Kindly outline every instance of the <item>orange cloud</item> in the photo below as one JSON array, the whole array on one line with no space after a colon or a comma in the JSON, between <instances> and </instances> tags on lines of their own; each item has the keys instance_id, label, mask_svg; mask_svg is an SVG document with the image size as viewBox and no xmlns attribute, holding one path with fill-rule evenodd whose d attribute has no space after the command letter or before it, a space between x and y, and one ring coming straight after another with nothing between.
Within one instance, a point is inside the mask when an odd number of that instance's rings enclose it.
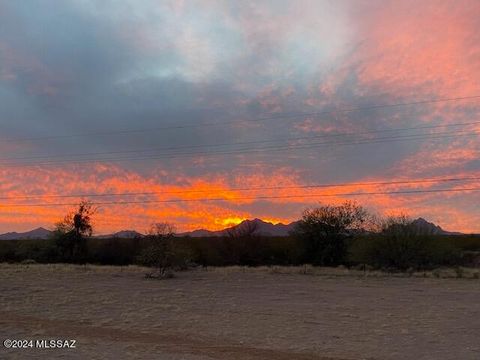
<instances>
[{"instance_id":1,"label":"orange cloud","mask_svg":"<svg viewBox=\"0 0 480 360\"><path fill-rule=\"evenodd\" d=\"M203 228L216 230L239 223L243 220L259 217L274 223L292 221L299 218L304 208L322 203L337 204L352 198L337 194L379 192L415 189L434 189L440 187L441 183L400 184L392 185L361 185L353 183L325 188L306 187L295 173L290 174L285 170L267 174L258 172L239 175L233 178L222 176L199 178L176 178L170 183L163 182L157 178L146 176L111 165L101 164L89 169L54 169L16 168L0 170L0 190L3 198L0 204L0 230L25 230L35 226L50 226L62 218L65 213L72 209L74 205L56 206L47 206L57 204L75 204L81 198L42 197L42 195L54 195L128 193L133 195L124 197L106 196L89 197L95 202L107 204L100 205L95 220L96 232L103 233L129 228L134 228L144 232L152 222L167 221L175 223L181 231ZM438 214L443 226L457 230L474 231L477 223L466 210L464 214L459 211L452 219L439 215L452 213L451 206L448 202L438 203L439 198L447 198L451 201L459 201L464 194L434 194L357 196L353 197L371 209L381 212L389 212L400 209L410 209L410 213L417 215L417 211L427 214ZM363 182L400 181L406 178L372 178L363 180ZM479 181L454 186L460 188L480 185ZM37 195L37 200L23 200L18 197ZM194 201L207 198L225 199L221 201ZM117 201L133 202L126 205L108 204ZM46 206L28 206L33 203L40 203ZM460 221L460 213L465 219ZM173 200L179 202L161 202ZM17 204L10 207L5 204ZM290 206L290 211L283 211ZM140 193L155 193L149 195Z\"/></svg>"},{"instance_id":2,"label":"orange cloud","mask_svg":"<svg viewBox=\"0 0 480 360\"><path fill-rule=\"evenodd\" d=\"M473 1L457 1L454 6L451 1L402 1L400 2L376 2L370 6L362 3L363 14L358 25L361 37L365 39L353 60L359 65L358 75L362 84L371 88L376 87L386 89L396 95L419 97L420 95L427 96L445 95L465 96L479 93L480 85L477 80L480 67L480 51L478 25L480 14L480 3Z\"/></svg>"}]
</instances>

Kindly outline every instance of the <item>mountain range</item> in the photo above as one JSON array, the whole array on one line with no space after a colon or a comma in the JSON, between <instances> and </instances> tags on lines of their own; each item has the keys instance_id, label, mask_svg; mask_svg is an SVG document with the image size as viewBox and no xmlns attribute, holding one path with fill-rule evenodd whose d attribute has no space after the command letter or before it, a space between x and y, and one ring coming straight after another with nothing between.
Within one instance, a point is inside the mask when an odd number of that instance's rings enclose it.
<instances>
[{"instance_id":1,"label":"mountain range","mask_svg":"<svg viewBox=\"0 0 480 360\"><path fill-rule=\"evenodd\" d=\"M52 232L42 227L26 232L21 233L15 232L10 232L3 234L0 235L0 240L6 240L27 239L44 239L48 238L51 234Z\"/></svg>"},{"instance_id":2,"label":"mountain range","mask_svg":"<svg viewBox=\"0 0 480 360\"><path fill-rule=\"evenodd\" d=\"M298 222L297 221L287 224L278 223L273 224L257 218L252 220L243 220L240 224L221 230L213 231L202 229L177 234L177 236L204 237L214 237L247 234L269 236L278 236L276 237L287 236L292 231Z\"/></svg>"},{"instance_id":3,"label":"mountain range","mask_svg":"<svg viewBox=\"0 0 480 360\"><path fill-rule=\"evenodd\" d=\"M208 237L233 236L247 234L269 236L278 236L276 237L286 236L292 231L298 222L298 220L289 224L281 224L283 223L273 224L257 218L252 220L244 220L239 224L222 230L212 231L204 229L200 229L188 232L179 233L175 236ZM31 239L47 239L53 232L41 227L30 231L21 233L15 232L11 232L0 235L0 240ZM418 218L411 223L417 228L420 233L436 235L461 235L461 233L455 232L449 232L444 230L440 227L422 218ZM94 236L97 238L103 239L110 238L133 238L142 237L145 235L133 230L123 230L112 234Z\"/></svg>"}]
</instances>

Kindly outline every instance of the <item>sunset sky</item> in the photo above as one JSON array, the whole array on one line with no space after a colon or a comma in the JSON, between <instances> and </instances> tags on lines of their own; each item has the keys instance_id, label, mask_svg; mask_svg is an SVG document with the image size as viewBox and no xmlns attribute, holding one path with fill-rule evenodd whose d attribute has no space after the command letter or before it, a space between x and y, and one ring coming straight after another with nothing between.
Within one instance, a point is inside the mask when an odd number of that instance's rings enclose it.
<instances>
[{"instance_id":1,"label":"sunset sky","mask_svg":"<svg viewBox=\"0 0 480 360\"><path fill-rule=\"evenodd\" d=\"M0 0L0 232L29 230L39 226L50 227L84 197L100 204L94 225L97 234L132 228L144 232L152 222L169 221L182 231L200 228L220 229L251 217L285 223L298 219L306 207L355 199L376 214L406 213L435 222L447 230L480 233L480 1L356 0L349 1L297 0L245 1L67 0ZM451 179L446 181L417 182L426 179ZM332 187L307 187L320 184Z\"/></svg>"}]
</instances>

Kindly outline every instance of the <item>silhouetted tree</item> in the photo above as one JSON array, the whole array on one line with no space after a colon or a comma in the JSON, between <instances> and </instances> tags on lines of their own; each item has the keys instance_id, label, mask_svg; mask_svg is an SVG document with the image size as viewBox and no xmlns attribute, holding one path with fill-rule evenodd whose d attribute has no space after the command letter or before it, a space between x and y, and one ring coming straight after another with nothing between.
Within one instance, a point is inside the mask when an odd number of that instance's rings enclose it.
<instances>
[{"instance_id":1,"label":"silhouetted tree","mask_svg":"<svg viewBox=\"0 0 480 360\"><path fill-rule=\"evenodd\" d=\"M160 278L172 277L171 271L176 264L176 256L173 243L175 231L175 225L165 222L162 223L156 223L151 225L146 237L151 244L141 252L138 261L145 266L152 267L157 273L151 273L147 275L150 277L158 276Z\"/></svg>"},{"instance_id":2,"label":"silhouetted tree","mask_svg":"<svg viewBox=\"0 0 480 360\"><path fill-rule=\"evenodd\" d=\"M446 242L440 237L433 235L431 230L427 228L423 228L413 221L407 215L403 215L389 217L379 220L377 232L367 237L358 240L351 250L353 260L359 262L388 270L425 269L433 266L454 264L459 262L459 253L455 248L451 242Z\"/></svg>"},{"instance_id":3,"label":"silhouetted tree","mask_svg":"<svg viewBox=\"0 0 480 360\"><path fill-rule=\"evenodd\" d=\"M67 261L71 261L80 263L84 263L86 259L86 238L91 236L93 231L92 218L96 211L91 202L87 201L82 201L79 205L77 210L67 214L62 221L58 222L55 226L54 235L55 241L61 253L62 260Z\"/></svg>"},{"instance_id":4,"label":"silhouetted tree","mask_svg":"<svg viewBox=\"0 0 480 360\"><path fill-rule=\"evenodd\" d=\"M402 269L411 268L422 268L427 267L433 263L438 263L447 262L455 256L454 251L450 248L431 235L428 229L423 229L415 224L414 220L403 214L398 216L385 218L382 223L380 237L376 248L373 257L378 265L390 268Z\"/></svg>"},{"instance_id":5,"label":"silhouetted tree","mask_svg":"<svg viewBox=\"0 0 480 360\"><path fill-rule=\"evenodd\" d=\"M347 239L354 233L362 232L370 217L367 211L355 202L348 201L339 206L328 205L305 210L301 220L296 227L294 231L294 235L303 241L305 250L304 259L305 262L317 265L331 266L340 264L344 262L347 252Z\"/></svg>"},{"instance_id":6,"label":"silhouetted tree","mask_svg":"<svg viewBox=\"0 0 480 360\"><path fill-rule=\"evenodd\" d=\"M225 263L231 265L255 265L259 263L259 258L263 255L260 247L261 241L261 237L258 233L258 224L253 221L245 221L238 225L230 228L225 231L225 236L222 240L221 252Z\"/></svg>"}]
</instances>

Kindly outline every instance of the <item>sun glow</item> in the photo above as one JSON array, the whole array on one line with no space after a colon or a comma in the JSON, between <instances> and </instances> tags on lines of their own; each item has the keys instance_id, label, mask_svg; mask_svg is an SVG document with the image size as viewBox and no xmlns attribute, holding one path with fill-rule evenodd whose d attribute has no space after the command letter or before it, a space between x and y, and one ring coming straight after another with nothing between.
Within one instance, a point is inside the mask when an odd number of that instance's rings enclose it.
<instances>
[{"instance_id":1,"label":"sun glow","mask_svg":"<svg viewBox=\"0 0 480 360\"><path fill-rule=\"evenodd\" d=\"M248 219L241 217L226 217L228 218L219 219L215 219L215 224L217 225L228 226L232 226L240 224L243 221Z\"/></svg>"},{"instance_id":2,"label":"sun glow","mask_svg":"<svg viewBox=\"0 0 480 360\"><path fill-rule=\"evenodd\" d=\"M276 225L282 223L288 223L288 221L284 221L276 219L268 218L262 218L263 221L266 222Z\"/></svg>"}]
</instances>

